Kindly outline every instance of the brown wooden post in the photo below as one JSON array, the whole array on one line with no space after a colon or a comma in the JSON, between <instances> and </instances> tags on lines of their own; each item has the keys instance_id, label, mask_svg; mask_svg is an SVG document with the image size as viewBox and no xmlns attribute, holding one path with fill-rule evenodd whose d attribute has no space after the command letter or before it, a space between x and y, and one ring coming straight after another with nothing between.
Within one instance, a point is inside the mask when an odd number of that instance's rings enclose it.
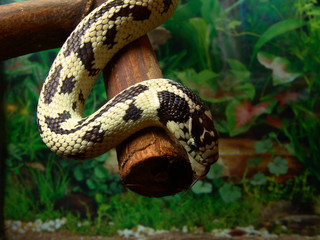
<instances>
[{"instance_id":1,"label":"brown wooden post","mask_svg":"<svg viewBox=\"0 0 320 240\"><path fill-rule=\"evenodd\" d=\"M148 128L139 132L118 146L117 151L120 173L121 178L127 187L134 191L143 195L160 197L174 194L188 187L192 183L193 177L193 171L189 162L188 157L184 149L177 143L168 137L165 131L160 128ZM153 50L147 36L145 36L130 44L119 52L107 67L104 72L104 77L107 88L108 99L124 89L134 84L144 80L163 77Z\"/></svg>"}]
</instances>

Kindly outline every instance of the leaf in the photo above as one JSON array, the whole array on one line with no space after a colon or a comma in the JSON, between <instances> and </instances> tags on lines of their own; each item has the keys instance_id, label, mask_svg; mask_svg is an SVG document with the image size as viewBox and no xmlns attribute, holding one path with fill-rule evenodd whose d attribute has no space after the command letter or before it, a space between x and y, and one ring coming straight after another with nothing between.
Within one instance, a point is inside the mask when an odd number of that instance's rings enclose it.
<instances>
[{"instance_id":1,"label":"leaf","mask_svg":"<svg viewBox=\"0 0 320 240\"><path fill-rule=\"evenodd\" d=\"M242 82L240 83L246 83L248 82L250 77L250 73L245 65L239 61L234 59L228 59L228 64L229 64L231 68L231 72Z\"/></svg>"},{"instance_id":2,"label":"leaf","mask_svg":"<svg viewBox=\"0 0 320 240\"><path fill-rule=\"evenodd\" d=\"M94 175L99 178L102 179L106 178L107 176L108 178L109 173L107 169L103 166L105 165L99 164L96 167L95 165L94 171Z\"/></svg>"},{"instance_id":3,"label":"leaf","mask_svg":"<svg viewBox=\"0 0 320 240\"><path fill-rule=\"evenodd\" d=\"M79 165L83 170L87 169L91 169L97 164L95 159L91 159L93 160L88 160L83 162L80 164Z\"/></svg>"},{"instance_id":4,"label":"leaf","mask_svg":"<svg viewBox=\"0 0 320 240\"><path fill-rule=\"evenodd\" d=\"M209 34L210 36L210 30L206 22L203 18L193 18L189 19L189 22L194 29L196 34L194 35L195 39L195 44L196 50L199 55L199 60L203 69L208 68L210 69L211 67L210 48L209 50L210 43L210 39Z\"/></svg>"},{"instance_id":5,"label":"leaf","mask_svg":"<svg viewBox=\"0 0 320 240\"><path fill-rule=\"evenodd\" d=\"M77 181L81 181L85 179L84 178L83 173L81 168L81 164L78 164L75 168L73 172L73 174L75 178Z\"/></svg>"},{"instance_id":6,"label":"leaf","mask_svg":"<svg viewBox=\"0 0 320 240\"><path fill-rule=\"evenodd\" d=\"M192 188L192 191L197 194L205 193L209 193L212 192L212 185L210 183L199 180L201 181L196 182Z\"/></svg>"},{"instance_id":7,"label":"leaf","mask_svg":"<svg viewBox=\"0 0 320 240\"><path fill-rule=\"evenodd\" d=\"M97 185L92 179L87 179L86 182L87 185L90 190L92 190L96 189Z\"/></svg>"},{"instance_id":8,"label":"leaf","mask_svg":"<svg viewBox=\"0 0 320 240\"><path fill-rule=\"evenodd\" d=\"M22 157L23 154L21 150L16 144L10 143L9 143L7 148L9 155L20 161L22 161L23 158Z\"/></svg>"},{"instance_id":9,"label":"leaf","mask_svg":"<svg viewBox=\"0 0 320 240\"><path fill-rule=\"evenodd\" d=\"M234 59L229 59L228 62L230 66L230 70L223 74L218 74L210 69L205 69L197 73L194 68L188 68L182 71L174 71L177 78L186 85L192 89L199 93L200 97L206 101L214 103L228 101L236 99L238 100L247 99L253 99L255 95L255 88L253 84L249 82L250 77L250 73L247 69L246 66L239 61Z\"/></svg>"},{"instance_id":10,"label":"leaf","mask_svg":"<svg viewBox=\"0 0 320 240\"><path fill-rule=\"evenodd\" d=\"M224 183L222 187L219 189L219 193L224 202L228 203L233 202L237 200L242 197L241 188L237 186L232 183Z\"/></svg>"},{"instance_id":11,"label":"leaf","mask_svg":"<svg viewBox=\"0 0 320 240\"><path fill-rule=\"evenodd\" d=\"M207 89L208 94L204 95L199 94L204 100L209 102L216 103L224 102L236 99L240 100L250 98L248 99L252 99L255 95L255 90L254 86L250 83L243 83L235 84L231 83L230 85L226 86L219 86L215 88L217 89L211 90L212 89ZM222 89L222 88L226 88L227 89ZM210 95L209 93L210 90Z\"/></svg>"},{"instance_id":12,"label":"leaf","mask_svg":"<svg viewBox=\"0 0 320 240\"><path fill-rule=\"evenodd\" d=\"M268 42L272 40L272 39L285 33L301 27L307 24L307 22L304 22L300 20L294 19L287 19L273 25L266 30L262 35L257 42L254 47L253 53L251 57L250 64L251 65L257 53L261 48L264 45Z\"/></svg>"},{"instance_id":13,"label":"leaf","mask_svg":"<svg viewBox=\"0 0 320 240\"><path fill-rule=\"evenodd\" d=\"M241 25L241 21L234 20L232 21L228 24L228 28L231 30L234 30L235 31L237 27L240 27Z\"/></svg>"},{"instance_id":14,"label":"leaf","mask_svg":"<svg viewBox=\"0 0 320 240\"><path fill-rule=\"evenodd\" d=\"M199 72L199 73L195 75L195 82L204 84L205 83L212 81L212 80L219 75L214 72L210 70L206 69Z\"/></svg>"},{"instance_id":15,"label":"leaf","mask_svg":"<svg viewBox=\"0 0 320 240\"><path fill-rule=\"evenodd\" d=\"M252 157L254 158L250 158L247 163L247 166L250 167L254 167L260 165L262 163L262 159L259 157Z\"/></svg>"},{"instance_id":16,"label":"leaf","mask_svg":"<svg viewBox=\"0 0 320 240\"><path fill-rule=\"evenodd\" d=\"M101 193L96 193L94 196L95 200L99 205L100 207L102 203L103 206L103 203L106 199L105 195L104 195Z\"/></svg>"},{"instance_id":17,"label":"leaf","mask_svg":"<svg viewBox=\"0 0 320 240\"><path fill-rule=\"evenodd\" d=\"M270 124L272 126L280 129L283 125L283 121L279 119L278 118L271 115L268 115L266 119L266 123Z\"/></svg>"},{"instance_id":18,"label":"leaf","mask_svg":"<svg viewBox=\"0 0 320 240\"><path fill-rule=\"evenodd\" d=\"M241 105L239 105L235 108L236 120L236 125L235 127L237 128L248 123L256 116L266 112L267 110L267 108L270 103L268 102L257 104L259 105L252 106L250 101L248 100L244 100Z\"/></svg>"},{"instance_id":19,"label":"leaf","mask_svg":"<svg viewBox=\"0 0 320 240\"><path fill-rule=\"evenodd\" d=\"M188 18L195 16L197 16L200 11L201 5L200 3L199 5L199 0L192 0L185 4L179 4L179 5L174 14L170 20L170 22L174 23L181 22L185 21L187 19L186 16L188 16Z\"/></svg>"},{"instance_id":20,"label":"leaf","mask_svg":"<svg viewBox=\"0 0 320 240\"><path fill-rule=\"evenodd\" d=\"M228 63L230 66L232 70L243 71L248 72L248 70L246 66L242 63L239 61L235 59L228 59L228 61L227 59Z\"/></svg>"},{"instance_id":21,"label":"leaf","mask_svg":"<svg viewBox=\"0 0 320 240\"><path fill-rule=\"evenodd\" d=\"M274 103L270 101L263 102L253 106L249 100L247 99L246 99L241 102L235 101L229 104L226 109L226 112L228 123L230 130L230 135L233 136L244 132L248 130L254 122L255 119L260 115L264 113L269 113L273 109Z\"/></svg>"},{"instance_id":22,"label":"leaf","mask_svg":"<svg viewBox=\"0 0 320 240\"><path fill-rule=\"evenodd\" d=\"M272 140L270 139L264 139L266 140L257 141L254 143L254 147L257 154L260 154L270 152L272 148L273 144Z\"/></svg>"},{"instance_id":23,"label":"leaf","mask_svg":"<svg viewBox=\"0 0 320 240\"><path fill-rule=\"evenodd\" d=\"M266 176L262 173L258 173L254 175L251 181L250 181L252 185L257 186L266 184L267 180Z\"/></svg>"},{"instance_id":24,"label":"leaf","mask_svg":"<svg viewBox=\"0 0 320 240\"><path fill-rule=\"evenodd\" d=\"M222 175L224 167L223 166L218 164L214 164L210 169L210 170L206 176L209 180L210 179L220 178Z\"/></svg>"},{"instance_id":25,"label":"leaf","mask_svg":"<svg viewBox=\"0 0 320 240\"><path fill-rule=\"evenodd\" d=\"M211 85L214 85L214 80L217 76L217 74L216 73L212 71L207 69L203 70L198 73L193 69L187 69L183 71L175 71L177 78L187 86L196 91L204 100L208 99L212 99L214 97L213 92Z\"/></svg>"},{"instance_id":26,"label":"leaf","mask_svg":"<svg viewBox=\"0 0 320 240\"><path fill-rule=\"evenodd\" d=\"M201 10L201 14L208 24L215 25L215 23L218 19L220 20L224 13L224 10L218 0L210 0L212 1L204 0L198 1L198 5L200 1L202 4Z\"/></svg>"},{"instance_id":27,"label":"leaf","mask_svg":"<svg viewBox=\"0 0 320 240\"><path fill-rule=\"evenodd\" d=\"M197 75L197 71L196 73L195 69L191 68L187 68L182 71L174 71L174 72L178 79L184 83L192 80Z\"/></svg>"},{"instance_id":28,"label":"leaf","mask_svg":"<svg viewBox=\"0 0 320 240\"><path fill-rule=\"evenodd\" d=\"M258 55L258 60L261 64L267 68L272 70L273 85L278 85L292 82L293 81L298 77L302 74L301 73L293 72L290 68L290 63L288 59L279 57L263 52L259 52Z\"/></svg>"},{"instance_id":29,"label":"leaf","mask_svg":"<svg viewBox=\"0 0 320 240\"><path fill-rule=\"evenodd\" d=\"M104 213L105 213L112 207L108 204L102 203L104 204L100 204L98 208L98 213L101 213L99 214Z\"/></svg>"},{"instance_id":30,"label":"leaf","mask_svg":"<svg viewBox=\"0 0 320 240\"><path fill-rule=\"evenodd\" d=\"M274 98L279 101L280 105L280 107L283 107L288 104L292 102L297 102L300 96L301 95L297 92L285 91L287 92L280 93Z\"/></svg>"},{"instance_id":31,"label":"leaf","mask_svg":"<svg viewBox=\"0 0 320 240\"><path fill-rule=\"evenodd\" d=\"M286 174L288 170L288 164L286 160L279 156L278 156L274 158L273 162L271 162L268 164L268 168L270 172L270 173L279 175Z\"/></svg>"}]
</instances>

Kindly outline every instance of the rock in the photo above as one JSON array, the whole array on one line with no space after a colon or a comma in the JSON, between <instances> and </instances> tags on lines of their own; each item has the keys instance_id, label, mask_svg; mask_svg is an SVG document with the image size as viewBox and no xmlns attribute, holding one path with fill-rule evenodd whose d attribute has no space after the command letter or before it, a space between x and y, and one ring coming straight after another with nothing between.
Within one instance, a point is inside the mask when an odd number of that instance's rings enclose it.
<instances>
[{"instance_id":1,"label":"rock","mask_svg":"<svg viewBox=\"0 0 320 240\"><path fill-rule=\"evenodd\" d=\"M277 224L281 224L287 228L289 232L290 232L302 235L310 236L315 235L319 235L320 233L320 216L316 215L290 215L277 220Z\"/></svg>"},{"instance_id":2,"label":"rock","mask_svg":"<svg viewBox=\"0 0 320 240\"><path fill-rule=\"evenodd\" d=\"M247 232L241 229L234 229L230 231L229 234L230 236L235 237L244 236L248 233Z\"/></svg>"},{"instance_id":3,"label":"rock","mask_svg":"<svg viewBox=\"0 0 320 240\"><path fill-rule=\"evenodd\" d=\"M96 216L97 208L95 201L91 198L82 194L77 193L73 193L69 195L61 198L56 201L54 205L54 208L60 210L58 209L62 209L66 211L69 211L75 215L79 214L81 218L94 217Z\"/></svg>"},{"instance_id":4,"label":"rock","mask_svg":"<svg viewBox=\"0 0 320 240\"><path fill-rule=\"evenodd\" d=\"M250 178L256 174L256 173L261 172L266 175L271 175L267 166L269 162L273 161L272 154L269 153L257 154L254 145L256 141L252 139L246 138L233 138L229 139L225 138L221 138L219 141L219 159L217 164L222 165L224 167L222 175L224 177L230 178L235 181L243 179L243 175L246 171L246 177ZM273 150L275 155L280 156L287 161L288 167L288 172L285 174L278 177L277 178L279 182L283 182L288 179L296 176L303 172L304 168L297 158L284 147L278 144L273 144ZM248 169L247 164L248 160L254 157L259 157L263 161L257 166L253 166Z\"/></svg>"},{"instance_id":5,"label":"rock","mask_svg":"<svg viewBox=\"0 0 320 240\"><path fill-rule=\"evenodd\" d=\"M269 226L274 224L275 221L284 217L288 215L289 214L293 214L297 211L296 207L294 207L291 201L285 200L281 200L271 204L260 210L261 221L264 227L269 227Z\"/></svg>"}]
</instances>

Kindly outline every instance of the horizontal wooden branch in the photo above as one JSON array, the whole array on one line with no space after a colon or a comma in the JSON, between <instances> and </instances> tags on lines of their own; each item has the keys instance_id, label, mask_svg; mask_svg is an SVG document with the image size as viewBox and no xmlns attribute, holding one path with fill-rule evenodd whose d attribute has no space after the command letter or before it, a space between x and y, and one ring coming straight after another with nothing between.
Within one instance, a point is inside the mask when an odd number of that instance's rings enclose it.
<instances>
[{"instance_id":1,"label":"horizontal wooden branch","mask_svg":"<svg viewBox=\"0 0 320 240\"><path fill-rule=\"evenodd\" d=\"M3 60L38 51L60 47L72 31L85 15L87 15L91 10L105 2L105 0L30 0L32 1L19 2L0 6L0 60Z\"/></svg>"}]
</instances>

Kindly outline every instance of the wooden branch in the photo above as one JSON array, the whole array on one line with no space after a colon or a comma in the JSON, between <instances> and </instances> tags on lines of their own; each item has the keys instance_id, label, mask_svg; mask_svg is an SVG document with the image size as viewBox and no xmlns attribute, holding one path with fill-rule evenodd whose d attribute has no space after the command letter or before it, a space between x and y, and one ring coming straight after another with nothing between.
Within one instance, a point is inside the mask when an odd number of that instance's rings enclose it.
<instances>
[{"instance_id":1,"label":"wooden branch","mask_svg":"<svg viewBox=\"0 0 320 240\"><path fill-rule=\"evenodd\" d=\"M102 4L105 0L33 0L29 1L13 3L0 6L0 60L3 60L33 52L48 49L60 47L72 31L85 15L86 15L94 8Z\"/></svg>"},{"instance_id":2,"label":"wooden branch","mask_svg":"<svg viewBox=\"0 0 320 240\"><path fill-rule=\"evenodd\" d=\"M169 138L165 131L160 128L148 128L139 132L128 139L117 147L117 151L120 174L122 180L128 188L140 194L148 196L160 197L168 195L172 195L188 187L192 183L193 177L193 172L185 150L178 144ZM135 83L145 80L155 78L161 78L162 74L160 70L154 53L147 36L144 36L120 51L105 70L104 75L105 82L108 87L107 93L109 98Z\"/></svg>"}]
</instances>

